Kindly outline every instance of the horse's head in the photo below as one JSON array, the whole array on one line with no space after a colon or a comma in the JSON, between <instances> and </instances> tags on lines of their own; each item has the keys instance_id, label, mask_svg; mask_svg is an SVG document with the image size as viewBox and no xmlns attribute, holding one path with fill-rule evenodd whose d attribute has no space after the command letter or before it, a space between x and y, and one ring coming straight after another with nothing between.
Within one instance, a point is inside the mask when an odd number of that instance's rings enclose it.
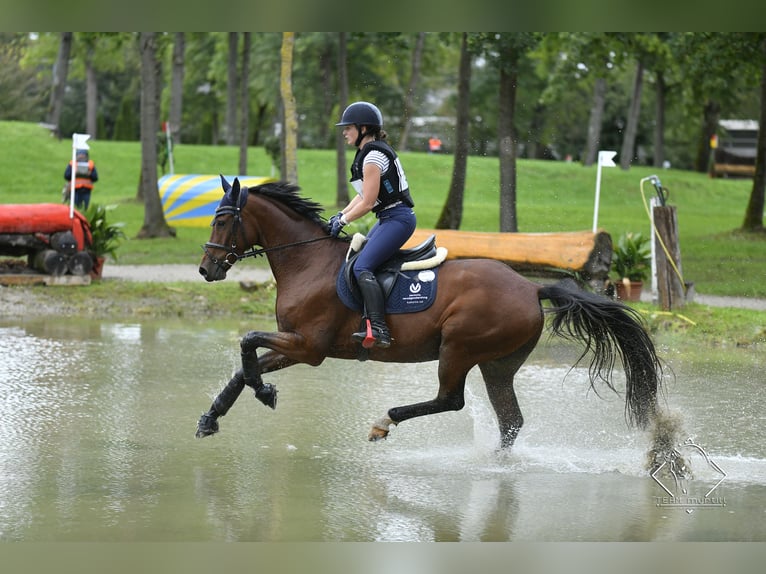
<instances>
[{"instance_id":1,"label":"horse's head","mask_svg":"<svg viewBox=\"0 0 766 574\"><path fill-rule=\"evenodd\" d=\"M231 186L221 174L221 179L224 195L216 209L214 218L211 224L212 230L209 241L203 245L204 255L200 264L199 272L208 281L225 280L227 271L237 262L248 247L242 224L242 211L248 199L248 192L246 187L242 188L237 177Z\"/></svg>"}]
</instances>

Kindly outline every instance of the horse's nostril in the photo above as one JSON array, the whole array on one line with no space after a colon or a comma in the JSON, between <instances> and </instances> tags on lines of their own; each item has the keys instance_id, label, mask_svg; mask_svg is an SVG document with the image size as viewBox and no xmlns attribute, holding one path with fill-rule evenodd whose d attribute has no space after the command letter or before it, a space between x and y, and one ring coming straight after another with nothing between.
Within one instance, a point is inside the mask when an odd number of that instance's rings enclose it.
<instances>
[{"instance_id":1,"label":"horse's nostril","mask_svg":"<svg viewBox=\"0 0 766 574\"><path fill-rule=\"evenodd\" d=\"M207 272L205 268L204 267L200 267L199 269L199 273L204 277L207 277Z\"/></svg>"}]
</instances>

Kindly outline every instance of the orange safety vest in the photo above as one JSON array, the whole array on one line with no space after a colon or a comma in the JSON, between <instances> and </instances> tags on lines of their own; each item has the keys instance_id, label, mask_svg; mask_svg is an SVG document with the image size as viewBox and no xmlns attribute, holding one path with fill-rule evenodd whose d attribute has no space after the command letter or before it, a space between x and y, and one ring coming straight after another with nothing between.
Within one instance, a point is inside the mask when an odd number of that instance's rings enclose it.
<instances>
[{"instance_id":1,"label":"orange safety vest","mask_svg":"<svg viewBox=\"0 0 766 574\"><path fill-rule=\"evenodd\" d=\"M75 176L75 189L84 188L93 189L94 185L90 177L95 165L93 160L88 160L88 176L77 175L77 170L76 166L72 166L72 162L70 160L69 164L72 168L73 173Z\"/></svg>"}]
</instances>

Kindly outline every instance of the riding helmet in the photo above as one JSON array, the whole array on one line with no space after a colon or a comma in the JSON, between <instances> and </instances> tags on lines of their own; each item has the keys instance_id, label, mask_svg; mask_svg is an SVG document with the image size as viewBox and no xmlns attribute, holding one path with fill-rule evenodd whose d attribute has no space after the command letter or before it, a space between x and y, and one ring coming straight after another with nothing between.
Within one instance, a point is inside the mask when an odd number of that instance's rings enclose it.
<instances>
[{"instance_id":1,"label":"riding helmet","mask_svg":"<svg viewBox=\"0 0 766 574\"><path fill-rule=\"evenodd\" d=\"M351 104L344 110L340 122L335 125L338 126L355 125L359 126L363 125L381 127L383 126L383 118L379 109L373 104L364 101L360 101Z\"/></svg>"}]
</instances>

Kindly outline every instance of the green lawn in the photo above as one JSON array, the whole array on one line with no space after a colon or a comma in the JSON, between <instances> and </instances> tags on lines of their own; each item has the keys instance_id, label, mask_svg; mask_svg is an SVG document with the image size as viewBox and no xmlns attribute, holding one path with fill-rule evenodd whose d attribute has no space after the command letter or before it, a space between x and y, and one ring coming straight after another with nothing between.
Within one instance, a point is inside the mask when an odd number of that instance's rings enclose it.
<instances>
[{"instance_id":1,"label":"green lawn","mask_svg":"<svg viewBox=\"0 0 766 574\"><path fill-rule=\"evenodd\" d=\"M752 184L751 180L711 179L706 175L683 171L636 167L626 171L616 168L603 168L598 226L616 238L625 231L651 232L639 185L641 179L656 173L670 192L669 203L677 208L684 280L694 282L697 293L757 297L766 297L766 234L746 235L737 231L741 225ZM143 205L134 200L140 171L140 145L136 142L90 141L91 157L96 163L100 175L91 202L117 206L111 213L114 220L124 222L128 239L119 247L117 264L166 263L197 263L201 255L200 245L209 238L209 229L178 227L175 239L138 240L134 239L143 222ZM518 160L518 205L519 230L523 232L548 232L592 229L597 168L561 162ZM64 168L71 156L71 141L52 138L46 129L30 123L0 122L0 203L60 202ZM401 154L415 202L420 227L433 227L444 203L451 178L452 156L408 152ZM469 157L462 230L497 231L499 218L499 179L497 158ZM328 216L335 211L335 152L331 150L298 150L298 176L305 194L327 206ZM175 173L237 173L238 149L230 146L196 146L179 144L175 149ZM261 147L248 150L249 175L272 175L271 161ZM646 184L646 199L650 198L654 188Z\"/></svg>"}]
</instances>

